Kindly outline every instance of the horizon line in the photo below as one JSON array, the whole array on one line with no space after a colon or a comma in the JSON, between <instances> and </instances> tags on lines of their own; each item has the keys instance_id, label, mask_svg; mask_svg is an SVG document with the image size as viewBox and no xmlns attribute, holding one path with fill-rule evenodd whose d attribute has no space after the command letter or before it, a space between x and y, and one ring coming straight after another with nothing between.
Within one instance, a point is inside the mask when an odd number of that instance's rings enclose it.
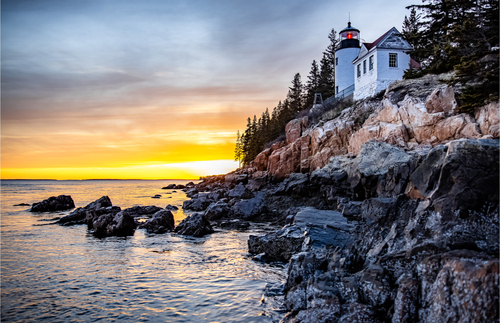
<instances>
[{"instance_id":1,"label":"horizon line","mask_svg":"<svg viewBox=\"0 0 500 323\"><path fill-rule=\"evenodd\" d=\"M105 179L0 179L0 181L96 181L100 180L117 181L125 180L140 181L152 180L155 181L167 180L190 181L197 180L195 181L201 180L200 178L196 179L118 179L109 178Z\"/></svg>"}]
</instances>

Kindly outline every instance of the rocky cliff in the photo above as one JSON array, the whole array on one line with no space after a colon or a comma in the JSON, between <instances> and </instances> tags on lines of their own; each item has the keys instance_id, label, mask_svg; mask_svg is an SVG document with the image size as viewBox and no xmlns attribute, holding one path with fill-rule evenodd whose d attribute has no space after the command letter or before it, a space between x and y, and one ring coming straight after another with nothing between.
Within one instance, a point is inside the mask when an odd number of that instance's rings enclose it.
<instances>
[{"instance_id":1,"label":"rocky cliff","mask_svg":"<svg viewBox=\"0 0 500 323\"><path fill-rule=\"evenodd\" d=\"M484 137L499 138L499 106L497 102L477 109L474 117L467 114L459 114L453 88L447 85L440 85L438 77L428 76L421 79L396 82L389 86L382 98L364 100L343 111L338 118L309 127L307 117L291 121L286 127L286 142L276 144L260 153L247 170L251 171L252 167L260 171L267 171L272 178L281 179L294 172L308 173L326 165L330 157L349 153L358 154L365 142L372 140L381 141L407 149L413 149L425 146L432 146L461 138L475 139Z\"/></svg>"},{"instance_id":2,"label":"rocky cliff","mask_svg":"<svg viewBox=\"0 0 500 323\"><path fill-rule=\"evenodd\" d=\"M282 322L499 322L499 304L499 104L494 102L477 110L474 116L458 113L454 88L439 84L437 77L428 76L422 79L395 83L377 97L359 102L344 110L337 118L309 126L306 118L291 121L286 128L287 140L264 151L249 166L229 174L209 177L187 192L191 199L184 206L203 212L206 218L216 224L239 223L238 228L248 227L248 221L271 221L282 226L280 230L261 236L250 236L248 243L250 253L257 255L256 261L288 261L288 278L281 288L269 288L274 292L281 290L288 313Z\"/></svg>"}]
</instances>

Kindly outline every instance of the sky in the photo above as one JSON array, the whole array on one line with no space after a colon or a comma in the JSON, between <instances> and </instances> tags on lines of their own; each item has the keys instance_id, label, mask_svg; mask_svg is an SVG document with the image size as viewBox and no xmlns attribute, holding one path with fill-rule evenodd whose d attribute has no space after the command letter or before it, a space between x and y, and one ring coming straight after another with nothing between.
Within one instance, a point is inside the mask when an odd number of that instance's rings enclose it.
<instances>
[{"instance_id":1,"label":"sky","mask_svg":"<svg viewBox=\"0 0 500 323\"><path fill-rule=\"evenodd\" d=\"M1 179L91 179L104 178L127 179L195 179L201 176L226 173L238 167L233 157L236 132L245 130L247 118L272 109L285 98L294 75L300 73L305 83L313 60L319 61L329 43L328 35L333 27L337 32L346 27L350 15L352 25L360 30L362 39L370 43L394 26L400 30L409 5L419 3L419 0L355 0L347 1L305 0L251 1L229 0L1 0Z\"/></svg>"}]
</instances>

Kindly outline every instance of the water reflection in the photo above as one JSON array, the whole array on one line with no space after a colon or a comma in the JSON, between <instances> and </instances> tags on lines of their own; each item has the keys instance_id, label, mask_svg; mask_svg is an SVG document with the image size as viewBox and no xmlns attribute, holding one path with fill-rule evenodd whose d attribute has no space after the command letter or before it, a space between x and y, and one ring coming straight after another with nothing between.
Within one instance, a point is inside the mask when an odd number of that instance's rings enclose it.
<instances>
[{"instance_id":1,"label":"water reflection","mask_svg":"<svg viewBox=\"0 0 500 323\"><path fill-rule=\"evenodd\" d=\"M103 195L109 195L114 205L124 208L139 204L164 207L169 204L181 206L185 196L182 191L172 192L172 198L163 198L166 194L160 188L173 182L146 181L138 186L136 181L111 182L101 181L85 182L72 181L66 182L2 184L2 220L1 224L2 242L2 321L44 321L57 322L122 321L203 322L269 322L280 317L278 302L260 302L266 282L277 282L284 279L284 268L253 262L247 254L247 235L268 229L263 226L251 232L220 231L202 238L191 238L170 233L158 235L139 230L131 237L117 237L97 238L89 234L86 225L63 227L57 225L33 226L55 216L51 214L33 215L12 205L23 202L33 203L54 195L71 194L77 207L84 206ZM181 208L173 214L177 223L186 216ZM161 199L150 199L156 194L163 194Z\"/></svg>"}]
</instances>

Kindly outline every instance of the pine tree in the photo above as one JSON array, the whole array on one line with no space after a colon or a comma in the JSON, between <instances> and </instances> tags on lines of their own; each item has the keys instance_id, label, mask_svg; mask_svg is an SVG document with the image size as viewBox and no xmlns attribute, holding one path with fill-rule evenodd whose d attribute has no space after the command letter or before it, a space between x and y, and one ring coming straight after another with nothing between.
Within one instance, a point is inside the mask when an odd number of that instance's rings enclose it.
<instances>
[{"instance_id":1,"label":"pine tree","mask_svg":"<svg viewBox=\"0 0 500 323\"><path fill-rule=\"evenodd\" d=\"M417 33L419 40L419 45L409 54L413 57L420 57L424 69L418 73L408 73L404 76L419 76L429 73L441 73L453 70L457 71L457 77L449 83L460 83L466 86L461 96L458 97L462 112L472 112L474 108L490 101L498 99L499 73L499 55L498 51L499 41L498 21L499 9L498 0L423 0L424 4L406 7L421 11L423 20Z\"/></svg>"},{"instance_id":2,"label":"pine tree","mask_svg":"<svg viewBox=\"0 0 500 323\"><path fill-rule=\"evenodd\" d=\"M314 102L315 94L319 92L318 91L320 80L320 73L319 68L317 62L313 60L310 72L308 76L308 80L306 84L305 89L304 107L306 108L310 108L313 106Z\"/></svg>"},{"instance_id":3,"label":"pine tree","mask_svg":"<svg viewBox=\"0 0 500 323\"><path fill-rule=\"evenodd\" d=\"M290 106L289 107L293 115L299 112L303 109L303 85L302 85L300 73L296 73L291 83L292 83L292 87L289 87L289 91L287 97Z\"/></svg>"},{"instance_id":4,"label":"pine tree","mask_svg":"<svg viewBox=\"0 0 500 323\"><path fill-rule=\"evenodd\" d=\"M318 87L318 93L322 94L323 99L327 99L327 98L335 95L334 88L335 88L334 69L334 65L332 65L327 53L323 53L323 57L320 62L320 75Z\"/></svg>"},{"instance_id":5,"label":"pine tree","mask_svg":"<svg viewBox=\"0 0 500 323\"><path fill-rule=\"evenodd\" d=\"M237 134L237 138L236 140L234 160L239 162L239 167L241 167L241 161L243 156L242 143L242 137L240 137L240 133L238 129Z\"/></svg>"}]
</instances>

